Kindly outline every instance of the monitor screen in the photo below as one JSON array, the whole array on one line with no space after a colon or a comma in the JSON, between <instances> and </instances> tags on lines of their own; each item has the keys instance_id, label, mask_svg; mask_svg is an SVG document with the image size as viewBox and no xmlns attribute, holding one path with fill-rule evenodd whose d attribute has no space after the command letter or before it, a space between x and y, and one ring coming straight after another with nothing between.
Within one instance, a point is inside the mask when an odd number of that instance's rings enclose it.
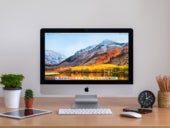
<instances>
[{"instance_id":1,"label":"monitor screen","mask_svg":"<svg viewBox=\"0 0 170 128\"><path fill-rule=\"evenodd\" d=\"M60 29L52 28L43 28L40 32L40 80L41 84L132 84L133 82L133 30L128 28L82 28L58 28Z\"/></svg>"}]
</instances>

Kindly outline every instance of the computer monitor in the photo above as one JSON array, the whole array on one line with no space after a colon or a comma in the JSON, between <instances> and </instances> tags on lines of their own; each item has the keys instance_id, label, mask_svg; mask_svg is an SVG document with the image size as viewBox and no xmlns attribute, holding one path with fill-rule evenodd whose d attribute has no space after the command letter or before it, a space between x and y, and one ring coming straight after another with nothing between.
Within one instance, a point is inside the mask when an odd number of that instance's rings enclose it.
<instances>
[{"instance_id":1,"label":"computer monitor","mask_svg":"<svg viewBox=\"0 0 170 128\"><path fill-rule=\"evenodd\" d=\"M133 30L129 28L42 28L40 31L40 74L41 92L48 94L56 94L60 95L63 91L68 90L70 91L70 94L80 93L80 89L84 93L84 88L88 86L94 90L103 84L116 85L122 86L133 83Z\"/></svg>"}]
</instances>

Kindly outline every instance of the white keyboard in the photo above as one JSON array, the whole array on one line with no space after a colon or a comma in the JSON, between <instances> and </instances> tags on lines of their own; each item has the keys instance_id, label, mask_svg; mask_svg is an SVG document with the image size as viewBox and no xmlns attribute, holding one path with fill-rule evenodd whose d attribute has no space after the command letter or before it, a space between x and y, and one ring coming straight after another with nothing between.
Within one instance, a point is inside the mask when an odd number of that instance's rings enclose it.
<instances>
[{"instance_id":1,"label":"white keyboard","mask_svg":"<svg viewBox=\"0 0 170 128\"><path fill-rule=\"evenodd\" d=\"M95 114L99 115L108 114L112 114L112 113L111 109L107 108L101 108L97 109L59 109L58 114L60 114L65 115L63 114L68 115L74 115L89 114Z\"/></svg>"}]
</instances>

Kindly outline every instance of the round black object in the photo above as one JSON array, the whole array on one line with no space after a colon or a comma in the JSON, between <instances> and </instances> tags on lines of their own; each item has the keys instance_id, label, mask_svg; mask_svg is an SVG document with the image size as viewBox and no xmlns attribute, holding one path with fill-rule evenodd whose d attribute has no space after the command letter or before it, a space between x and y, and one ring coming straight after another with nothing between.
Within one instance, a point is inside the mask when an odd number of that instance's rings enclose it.
<instances>
[{"instance_id":1,"label":"round black object","mask_svg":"<svg viewBox=\"0 0 170 128\"><path fill-rule=\"evenodd\" d=\"M155 102L155 97L153 93L150 91L146 90L144 91L143 91L139 94L138 99L139 104L141 105L141 108L147 108L151 107L152 109L152 107Z\"/></svg>"}]
</instances>

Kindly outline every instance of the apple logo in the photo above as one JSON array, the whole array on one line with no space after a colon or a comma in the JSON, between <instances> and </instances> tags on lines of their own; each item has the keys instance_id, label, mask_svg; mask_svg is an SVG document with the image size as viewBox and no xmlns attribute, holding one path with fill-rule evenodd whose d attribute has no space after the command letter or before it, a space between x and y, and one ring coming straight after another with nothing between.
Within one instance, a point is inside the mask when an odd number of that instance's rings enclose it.
<instances>
[{"instance_id":1,"label":"apple logo","mask_svg":"<svg viewBox=\"0 0 170 128\"><path fill-rule=\"evenodd\" d=\"M89 88L87 87L85 87L84 90L85 92L89 92Z\"/></svg>"}]
</instances>

